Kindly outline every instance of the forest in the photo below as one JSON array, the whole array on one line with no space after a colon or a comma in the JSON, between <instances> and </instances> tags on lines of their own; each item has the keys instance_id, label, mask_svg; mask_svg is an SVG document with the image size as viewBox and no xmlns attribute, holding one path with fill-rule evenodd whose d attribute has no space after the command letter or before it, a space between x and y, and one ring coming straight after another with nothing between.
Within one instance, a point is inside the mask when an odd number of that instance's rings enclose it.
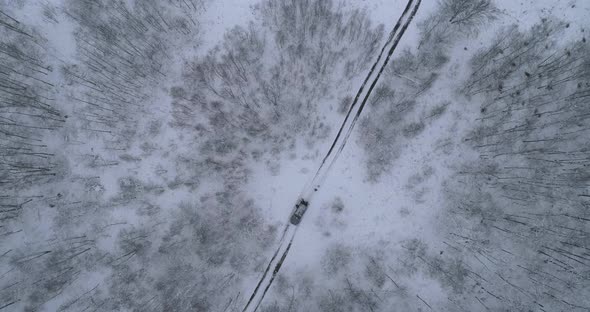
<instances>
[{"instance_id":1,"label":"forest","mask_svg":"<svg viewBox=\"0 0 590 312\"><path fill-rule=\"evenodd\" d=\"M297 236L257 310L267 312L326 311L590 311L590 50L586 37L590 6L582 1L526 1L518 6L491 0L390 1L252 0L241 10L234 0L102 0L0 1L0 311L243 311L289 227L289 213L355 104L355 93L374 67L407 1L420 3L416 16L375 84L352 135L297 228ZM231 9L246 18L243 22L229 18ZM380 11L387 12L386 22L380 20Z\"/></svg>"}]
</instances>

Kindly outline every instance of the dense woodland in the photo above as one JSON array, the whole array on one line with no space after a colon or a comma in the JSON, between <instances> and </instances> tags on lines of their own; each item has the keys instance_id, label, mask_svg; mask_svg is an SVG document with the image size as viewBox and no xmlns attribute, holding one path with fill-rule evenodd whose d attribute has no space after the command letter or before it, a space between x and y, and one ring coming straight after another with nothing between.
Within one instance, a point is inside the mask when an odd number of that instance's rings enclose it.
<instances>
[{"instance_id":1,"label":"dense woodland","mask_svg":"<svg viewBox=\"0 0 590 312\"><path fill-rule=\"evenodd\" d=\"M278 177L286 158L318 159L339 126L357 88L385 41L385 26L374 23L368 11L328 0L263 0L252 7L253 21L227 30L210 50L201 46L209 0L68 0L48 2L0 0L0 311L241 311L256 279L271 256L283 225L268 221L261 208L265 204L249 194L247 186L261 167ZM279 274L260 311L590 311L590 211L589 129L590 53L583 27L548 15L532 27L502 26L482 48L472 49L470 44L505 15L491 0L443 0L416 19L417 45L398 50L374 91L354 135L365 173L359 179L376 186L403 164L401 156L438 129L449 129L428 145L435 146L433 158L446 159L444 174L433 164L420 168L404 183L416 206L430 205L429 196L441 196L425 225L438 235L434 241L416 238L362 245L346 241L329 244L315 266L304 266L292 273ZM343 212L352 208L336 193L333 200L320 208L332 217L332 228L347 227ZM469 59L453 57L457 50L469 51ZM411 214L411 210L401 210L399 219ZM437 294L417 290L436 289ZM59 39L52 33L64 32Z\"/></svg>"}]
</instances>

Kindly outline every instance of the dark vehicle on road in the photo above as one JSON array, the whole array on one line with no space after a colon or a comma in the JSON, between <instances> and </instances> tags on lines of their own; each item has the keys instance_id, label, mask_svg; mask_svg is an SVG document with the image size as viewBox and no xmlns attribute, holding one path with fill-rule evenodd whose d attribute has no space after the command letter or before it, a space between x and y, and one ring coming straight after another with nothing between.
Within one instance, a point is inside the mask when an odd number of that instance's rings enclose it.
<instances>
[{"instance_id":1,"label":"dark vehicle on road","mask_svg":"<svg viewBox=\"0 0 590 312\"><path fill-rule=\"evenodd\" d=\"M299 224L301 220L303 215L307 209L308 207L308 202L303 199L300 199L298 203L295 205L295 209L290 219L290 221L293 225L297 225Z\"/></svg>"}]
</instances>

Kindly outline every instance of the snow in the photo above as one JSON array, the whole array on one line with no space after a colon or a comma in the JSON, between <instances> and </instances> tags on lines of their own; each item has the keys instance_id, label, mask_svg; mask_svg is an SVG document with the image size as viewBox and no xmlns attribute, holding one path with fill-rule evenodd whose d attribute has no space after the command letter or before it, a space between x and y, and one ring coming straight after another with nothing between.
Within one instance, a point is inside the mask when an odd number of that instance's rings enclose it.
<instances>
[{"instance_id":1,"label":"snow","mask_svg":"<svg viewBox=\"0 0 590 312\"><path fill-rule=\"evenodd\" d=\"M341 287L336 279L321 281L326 251L337 245L345 246L353 253L352 268L343 275L360 276L365 267L361 261L371 252L378 252L392 263L402 259L406 242L416 239L427 243L432 250L445 249L438 225L444 203L443 184L451 175L458 163L477 158L476 152L459 147L467 132L471 130L480 108L455 94L457 83L467 77L465 61L485 45L505 26L517 23L521 29L528 29L541 18L552 14L573 25L562 39L565 43L578 38L590 14L590 2L572 1L496 1L502 13L499 19L475 37L469 37L454 46L448 63L442 71L446 73L419 102L419 108L407 118L418 118L420 114L446 100L451 103L443 117L433 120L424 131L401 146L401 155L394 162L392 171L382 176L378 182L369 181L366 170L367 156L362 145L357 126L342 153L313 197L301 223L297 227L293 244L278 276L296 282L302 276L310 276L319 287ZM191 138L187 131L173 127L171 87L180 85L187 61L204 56L219 44L228 30L237 26L246 27L250 23L258 23L252 10L257 0L216 0L207 2L200 23L203 35L192 42L176 42L178 51L169 65L171 76L151 88L151 98L145 102L150 118L137 123L141 134L125 153L141 160L124 162L115 151L104 151L104 141L98 138L78 136L68 131L79 125L68 123L62 132L44 139L52 149L59 150L68 160L68 180L48 187L53 194L63 192L91 202L116 202L122 193L121 180L130 177L138 178L143 185L172 185L176 177L190 175L177 162L177 156L198 153L200 138ZM281 152L277 157L278 171L270 170L268 163L252 161L246 165L253 173L242 187L260 209L264 224L275 226L277 234L267 250L256 256L256 271L241 274L239 286L242 303L249 297L278 244L278 236L287 225L295 204L310 182L345 117L337 112L340 96L354 95L364 78L364 72L347 85L341 85L333 97L318 106L321 119L331 128L328 137L310 148L300 139L292 151ZM212 176L209 180L194 181L198 186L166 187L161 193L147 192L143 196L161 209L157 219L142 215L124 205L115 207L97 206L95 223L89 224L66 217L74 226L67 230L69 234L84 233L90 226L114 224L111 232L100 231L95 237L98 250L117 250L117 228L153 227L161 236L168 232L159 222L168 225L176 208L183 203L196 202L203 196L223 188L222 181ZM43 22L40 4L34 4L15 12L19 18L40 28L51 46L48 54L56 58L54 65L59 65L62 60L77 59L76 43L73 35L74 23L66 19L57 24ZM60 228L52 228L49 222L64 212L56 209L40 210L25 211L24 218L25 231L12 240L22 240L22 245L40 241L42 237L62 234ZM414 308L420 306L422 298L434 307L436 303L446 302L446 288L420 271L410 279L402 278ZM344 8L365 8L376 24L383 24L387 36L406 4L406 1L365 0L344 2ZM424 1L393 57L405 49L415 52L420 38L417 24L436 9L437 1ZM104 270L86 271L69 287L80 294L98 284L106 284L110 272ZM108 161L117 161L120 165L92 168L80 161L84 155L99 153ZM69 299L59 296L43 306L46 311L56 310ZM59 98L64 104L63 110L73 115L78 107L68 101L66 95L59 93ZM162 130L154 135L147 132L149 122L159 122ZM74 179L98 177L96 184L86 186ZM147 142L156 144L153 152L147 152L140 147ZM440 145L447 139L452 151L443 153ZM342 211L336 211L331 207L340 199L344 207ZM267 301L282 297L271 289ZM368 107L361 117L372 116ZM71 143L79 139L87 139L77 145ZM52 79L60 79L56 70ZM35 188L30 193L41 192ZM66 89L65 83L58 87Z\"/></svg>"}]
</instances>

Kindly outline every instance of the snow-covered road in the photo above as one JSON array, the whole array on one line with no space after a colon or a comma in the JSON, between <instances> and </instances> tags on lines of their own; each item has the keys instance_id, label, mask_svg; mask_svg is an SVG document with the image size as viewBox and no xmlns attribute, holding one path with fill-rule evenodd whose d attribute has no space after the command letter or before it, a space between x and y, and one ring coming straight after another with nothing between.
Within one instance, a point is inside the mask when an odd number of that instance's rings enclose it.
<instances>
[{"instance_id":1,"label":"snow-covered road","mask_svg":"<svg viewBox=\"0 0 590 312\"><path fill-rule=\"evenodd\" d=\"M310 203L314 195L320 188L331 168L345 147L355 125L380 77L391 58L402 37L418 10L421 0L409 0L405 9L389 35L376 60L359 89L334 140L311 181L305 185L300 197ZM257 310L280 269L287 256L299 227L287 223L276 250L242 312Z\"/></svg>"}]
</instances>

